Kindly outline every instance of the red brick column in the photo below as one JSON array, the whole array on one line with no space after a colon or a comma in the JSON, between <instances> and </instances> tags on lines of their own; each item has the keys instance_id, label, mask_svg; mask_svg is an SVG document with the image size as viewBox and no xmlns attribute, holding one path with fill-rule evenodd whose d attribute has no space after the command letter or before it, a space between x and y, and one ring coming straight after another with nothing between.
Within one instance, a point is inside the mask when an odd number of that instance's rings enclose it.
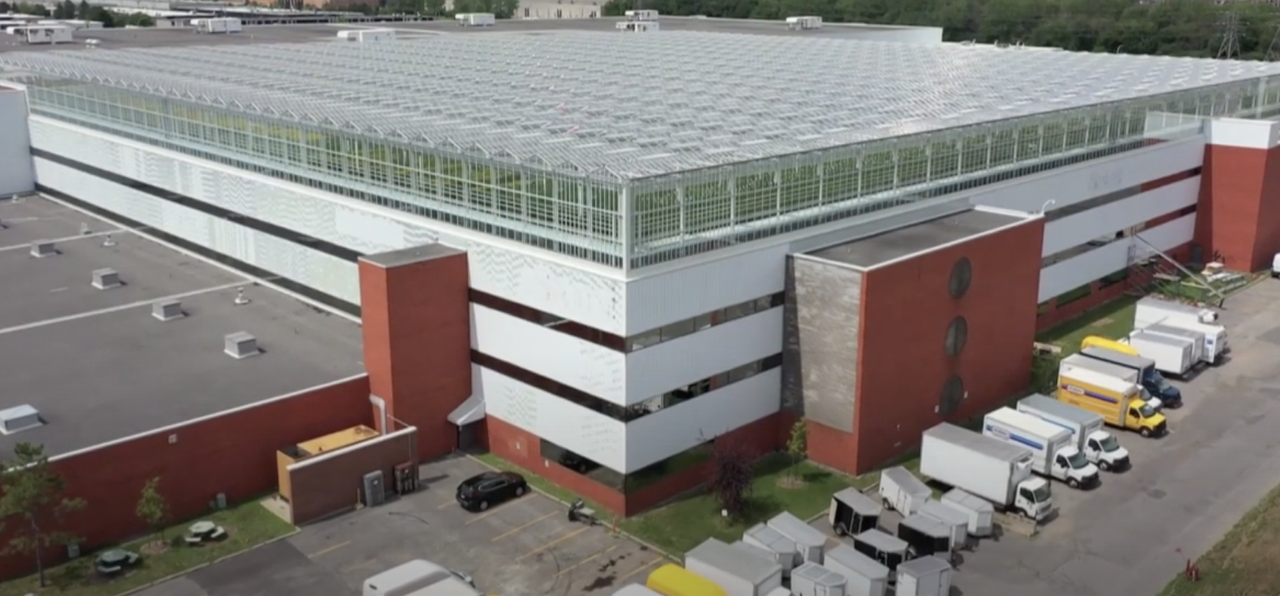
<instances>
[{"instance_id":1,"label":"red brick column","mask_svg":"<svg viewBox=\"0 0 1280 596\"><path fill-rule=\"evenodd\" d=\"M1221 253L1227 267L1234 270L1253 271L1269 268L1274 254L1280 251L1280 150L1276 147L1280 139L1280 125L1275 122L1223 119L1210 122L1210 144L1206 148L1200 200L1198 204L1195 240L1205 248L1206 259L1215 252Z\"/></svg>"},{"instance_id":2,"label":"red brick column","mask_svg":"<svg viewBox=\"0 0 1280 596\"><path fill-rule=\"evenodd\" d=\"M466 253L440 245L420 247L362 257L359 262L365 362L372 394L385 401L388 416L418 428L419 456L425 460L450 453L457 445L457 429L446 417L471 395L469 304L468 291L469 279ZM379 426L381 414L375 406L374 416Z\"/></svg>"}]
</instances>

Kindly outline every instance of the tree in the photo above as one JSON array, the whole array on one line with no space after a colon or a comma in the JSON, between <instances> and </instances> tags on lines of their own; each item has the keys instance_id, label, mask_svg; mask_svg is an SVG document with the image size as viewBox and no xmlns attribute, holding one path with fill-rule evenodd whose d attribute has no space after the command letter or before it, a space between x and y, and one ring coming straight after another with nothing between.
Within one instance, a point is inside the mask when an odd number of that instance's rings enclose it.
<instances>
[{"instance_id":1,"label":"tree","mask_svg":"<svg viewBox=\"0 0 1280 596\"><path fill-rule=\"evenodd\" d=\"M722 508L731 515L737 516L744 512L750 493L754 472L749 454L738 444L717 444L712 459L711 473L708 486Z\"/></svg>"},{"instance_id":2,"label":"tree","mask_svg":"<svg viewBox=\"0 0 1280 596\"><path fill-rule=\"evenodd\" d=\"M804 419L802 418L796 421L790 430L790 434L786 446L787 452L792 460L788 473L794 483L795 481L795 472L800 461L806 456L807 450L807 426Z\"/></svg>"},{"instance_id":3,"label":"tree","mask_svg":"<svg viewBox=\"0 0 1280 596\"><path fill-rule=\"evenodd\" d=\"M11 522L11 538L0 554L15 554L34 555L40 586L46 585L41 551L51 546L71 544L79 540L74 536L58 529L65 514L82 509L85 505L84 499L65 497L65 479L48 465L43 446L22 442L14 447L14 459L4 464L3 496L0 496L0 532Z\"/></svg>"},{"instance_id":4,"label":"tree","mask_svg":"<svg viewBox=\"0 0 1280 596\"><path fill-rule=\"evenodd\" d=\"M77 15L78 19L83 20L89 20L93 13L92 7L87 0L81 0L78 6Z\"/></svg>"},{"instance_id":5,"label":"tree","mask_svg":"<svg viewBox=\"0 0 1280 596\"><path fill-rule=\"evenodd\" d=\"M9 13L13 11L13 8L9 3L0 1L0 13Z\"/></svg>"},{"instance_id":6,"label":"tree","mask_svg":"<svg viewBox=\"0 0 1280 596\"><path fill-rule=\"evenodd\" d=\"M446 0L424 0L424 12L429 15L434 16L439 16L445 13Z\"/></svg>"},{"instance_id":7,"label":"tree","mask_svg":"<svg viewBox=\"0 0 1280 596\"><path fill-rule=\"evenodd\" d=\"M158 489L160 481L160 477L154 477L147 481L142 489L139 501L136 508L136 514L143 521L164 540L165 539L164 530L169 519L170 510L168 502Z\"/></svg>"}]
</instances>

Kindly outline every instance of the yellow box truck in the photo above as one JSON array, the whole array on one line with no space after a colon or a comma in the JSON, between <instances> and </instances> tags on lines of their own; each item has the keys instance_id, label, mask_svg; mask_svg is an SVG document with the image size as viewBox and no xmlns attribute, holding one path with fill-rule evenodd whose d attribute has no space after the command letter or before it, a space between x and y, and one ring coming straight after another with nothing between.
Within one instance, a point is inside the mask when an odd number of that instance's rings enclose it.
<instances>
[{"instance_id":1,"label":"yellow box truck","mask_svg":"<svg viewBox=\"0 0 1280 596\"><path fill-rule=\"evenodd\" d=\"M646 587L665 596L727 596L726 592L718 585L705 577L674 564L666 564L651 572L646 582Z\"/></svg>"},{"instance_id":2,"label":"yellow box truck","mask_svg":"<svg viewBox=\"0 0 1280 596\"><path fill-rule=\"evenodd\" d=\"M1069 366L1060 369L1056 399L1070 405L1094 412L1102 416L1108 425L1135 431L1144 437L1163 436L1167 431L1167 419L1163 414L1143 400L1141 388L1135 384L1094 371Z\"/></svg>"}]
</instances>

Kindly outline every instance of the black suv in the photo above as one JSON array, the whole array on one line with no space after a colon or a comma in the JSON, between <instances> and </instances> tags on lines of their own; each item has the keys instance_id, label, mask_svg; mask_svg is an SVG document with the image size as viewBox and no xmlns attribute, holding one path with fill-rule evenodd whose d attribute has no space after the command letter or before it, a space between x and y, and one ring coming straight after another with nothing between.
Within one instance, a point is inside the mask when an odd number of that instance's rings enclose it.
<instances>
[{"instance_id":1,"label":"black suv","mask_svg":"<svg viewBox=\"0 0 1280 596\"><path fill-rule=\"evenodd\" d=\"M512 472L485 472L464 480L457 488L456 497L460 505L465 509L472 511L485 511L491 506L512 498L519 497L528 492L528 486L524 478L519 474Z\"/></svg>"}]
</instances>

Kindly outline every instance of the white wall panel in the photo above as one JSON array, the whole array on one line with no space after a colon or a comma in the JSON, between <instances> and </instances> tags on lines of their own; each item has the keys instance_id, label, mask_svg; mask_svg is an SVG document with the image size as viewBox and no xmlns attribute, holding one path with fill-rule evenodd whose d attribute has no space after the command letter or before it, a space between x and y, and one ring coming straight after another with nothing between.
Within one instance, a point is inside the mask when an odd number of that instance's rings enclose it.
<instances>
[{"instance_id":1,"label":"white wall panel","mask_svg":"<svg viewBox=\"0 0 1280 596\"><path fill-rule=\"evenodd\" d=\"M135 179L298 232L320 238L367 254L437 241L467 251L472 288L618 335L625 335L625 291L621 273L540 250L337 195L278 180L35 115L31 118L32 145L92 166Z\"/></svg>"},{"instance_id":2,"label":"white wall panel","mask_svg":"<svg viewBox=\"0 0 1280 596\"><path fill-rule=\"evenodd\" d=\"M651 275L630 281L627 285L626 335L632 335L728 306L782 291L785 281L786 256L790 249L790 243L781 243L754 251Z\"/></svg>"},{"instance_id":3,"label":"white wall panel","mask_svg":"<svg viewBox=\"0 0 1280 596\"><path fill-rule=\"evenodd\" d=\"M626 356L627 406L649 398L782 351L783 308L778 307L631 353Z\"/></svg>"},{"instance_id":4,"label":"white wall panel","mask_svg":"<svg viewBox=\"0 0 1280 596\"><path fill-rule=\"evenodd\" d=\"M1206 125L1209 143L1215 145L1266 150L1280 145L1280 122L1272 120L1249 120L1233 118L1221 118L1210 121Z\"/></svg>"},{"instance_id":5,"label":"white wall panel","mask_svg":"<svg viewBox=\"0 0 1280 596\"><path fill-rule=\"evenodd\" d=\"M1128 266L1131 245L1140 254L1149 254L1149 249L1140 242L1129 238L1105 245L1052 265L1041 270L1038 301L1042 302ZM1160 250L1168 250L1191 241L1193 237L1196 215L1194 213L1139 233L1140 236Z\"/></svg>"},{"instance_id":6,"label":"white wall panel","mask_svg":"<svg viewBox=\"0 0 1280 596\"><path fill-rule=\"evenodd\" d=\"M471 304L471 347L485 354L554 380L616 404L627 405L625 380L627 360L624 354L477 304Z\"/></svg>"},{"instance_id":7,"label":"white wall panel","mask_svg":"<svg viewBox=\"0 0 1280 596\"><path fill-rule=\"evenodd\" d=\"M0 88L0 196L29 192L34 189L34 174L30 151L28 125L28 112L25 91Z\"/></svg>"},{"instance_id":8,"label":"white wall panel","mask_svg":"<svg viewBox=\"0 0 1280 596\"><path fill-rule=\"evenodd\" d=\"M1054 201L1049 210L1059 209L1122 189L1149 182L1203 165L1205 140L1202 135L1152 146L1013 180L976 190L971 196L972 203L1026 212L1039 212L1048 201Z\"/></svg>"},{"instance_id":9,"label":"white wall panel","mask_svg":"<svg viewBox=\"0 0 1280 596\"><path fill-rule=\"evenodd\" d=\"M780 404L780 369L779 367L698 397L682 404L656 412L626 424L626 471L634 471L672 456L719 435L770 415L778 411Z\"/></svg>"},{"instance_id":10,"label":"white wall panel","mask_svg":"<svg viewBox=\"0 0 1280 596\"><path fill-rule=\"evenodd\" d=\"M162 200L152 196L37 157L34 161L36 178L42 185L209 249L294 280L351 303L358 304L360 299L357 268L356 264L298 244L254 230L228 220L211 216L178 204Z\"/></svg>"},{"instance_id":11,"label":"white wall panel","mask_svg":"<svg viewBox=\"0 0 1280 596\"><path fill-rule=\"evenodd\" d=\"M486 415L492 416L554 443L573 452L580 453L598 463L619 472L626 472L626 456L628 425L516 380L478 365L472 365L473 393L482 397L486 405Z\"/></svg>"},{"instance_id":12,"label":"white wall panel","mask_svg":"<svg viewBox=\"0 0 1280 596\"><path fill-rule=\"evenodd\" d=\"M1042 256L1048 256L1089 241L1137 225L1155 218L1196 204L1199 196L1201 176L1184 180L1050 222L1046 225L1042 252Z\"/></svg>"}]
</instances>

